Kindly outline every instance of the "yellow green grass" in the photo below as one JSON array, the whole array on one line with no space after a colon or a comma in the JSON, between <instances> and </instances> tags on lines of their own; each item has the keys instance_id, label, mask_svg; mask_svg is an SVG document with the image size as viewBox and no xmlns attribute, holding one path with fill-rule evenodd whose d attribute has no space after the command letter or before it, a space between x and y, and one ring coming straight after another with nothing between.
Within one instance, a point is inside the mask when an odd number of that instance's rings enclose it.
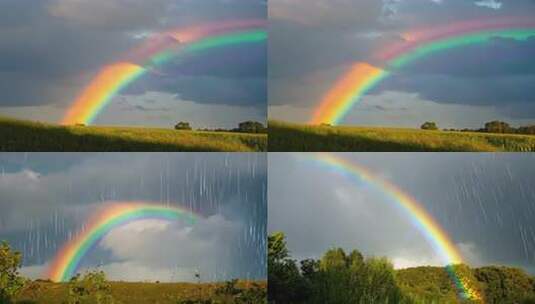
<instances>
[{"instance_id":1,"label":"yellow green grass","mask_svg":"<svg viewBox=\"0 0 535 304\"><path fill-rule=\"evenodd\" d=\"M535 151L535 136L508 134L496 134L469 132L458 132L432 131L413 129L369 127L329 126L316 126L297 124L278 121L269 121L269 139L268 150L287 152L293 151L326 152L349 152L353 151L362 152L425 152L429 151L444 152L496 152L500 151L529 152Z\"/></svg>"},{"instance_id":2,"label":"yellow green grass","mask_svg":"<svg viewBox=\"0 0 535 304\"><path fill-rule=\"evenodd\" d=\"M186 283L142 283L120 282L111 282L111 292L113 297L118 303L129 304L152 304L156 303L163 304L177 304L179 300L198 299L210 299L214 298L216 289L224 285L223 283L208 283L204 284ZM30 288L25 288L21 294L17 296L14 303L35 303L44 304L65 303L68 297L69 287L68 283L54 283L42 281L32 283ZM267 282L256 282L242 281L237 284L237 288L255 288L254 284L263 288L267 288Z\"/></svg>"},{"instance_id":3,"label":"yellow green grass","mask_svg":"<svg viewBox=\"0 0 535 304\"><path fill-rule=\"evenodd\" d=\"M251 134L219 132L179 131L168 129L124 127L76 126L61 126L43 123L4 118L0 118L0 151L20 151L29 152L65 151L74 152L91 151L96 152L151 151L169 151L173 152L186 151L205 151L209 152L226 151L242 152L265 151L267 147L267 134Z\"/></svg>"}]
</instances>

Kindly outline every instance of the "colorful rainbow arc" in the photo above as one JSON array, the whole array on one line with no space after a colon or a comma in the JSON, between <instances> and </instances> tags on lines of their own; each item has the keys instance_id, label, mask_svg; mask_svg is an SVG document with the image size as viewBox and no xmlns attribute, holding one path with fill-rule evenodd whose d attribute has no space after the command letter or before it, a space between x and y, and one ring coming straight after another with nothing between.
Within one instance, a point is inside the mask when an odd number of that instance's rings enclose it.
<instances>
[{"instance_id":1,"label":"colorful rainbow arc","mask_svg":"<svg viewBox=\"0 0 535 304\"><path fill-rule=\"evenodd\" d=\"M104 237L111 231L126 224L136 221L146 219L155 219L169 221L173 221L184 220L191 224L196 221L197 215L185 210L163 206L156 205L144 202L122 202L106 204L106 207L96 214L86 223L85 228L63 246L58 252L48 270L47 277L56 282L64 282L70 280L76 273L84 256Z\"/></svg>"},{"instance_id":2,"label":"colorful rainbow arc","mask_svg":"<svg viewBox=\"0 0 535 304\"><path fill-rule=\"evenodd\" d=\"M266 20L240 20L223 23L172 31L155 35L146 42L123 56L124 60L105 66L81 93L68 110L61 121L63 125L84 124L91 124L101 112L118 93L147 73L155 71L154 67L160 66L173 59L180 60L186 60L189 56L202 54L204 51L236 45L242 45L266 41L267 35L265 28Z\"/></svg>"},{"instance_id":3,"label":"colorful rainbow arc","mask_svg":"<svg viewBox=\"0 0 535 304\"><path fill-rule=\"evenodd\" d=\"M459 292L459 296L464 299L469 299L482 301L482 298L471 282L470 282L459 273L455 271L455 265L464 263L462 257L448 235L437 222L422 206L418 201L395 185L386 180L379 178L366 168L350 162L334 155L322 153L306 158L321 166L337 173L351 180L359 183L363 182L374 187L393 201L399 209L409 217L412 223L424 236L438 254L447 266L447 270Z\"/></svg>"},{"instance_id":4,"label":"colorful rainbow arc","mask_svg":"<svg viewBox=\"0 0 535 304\"><path fill-rule=\"evenodd\" d=\"M357 62L344 74L326 94L319 105L315 110L310 121L311 124L339 124L353 106L359 102L363 97L384 80L392 75L392 70L398 70L412 63L417 60L441 51L471 45L483 44L491 41L496 38L504 38L522 41L535 37L535 21L522 18L510 18L501 20L489 20L465 22L429 30L412 32L404 35L406 41L386 48L374 56L373 61L384 62L385 69L363 62Z\"/></svg>"}]
</instances>

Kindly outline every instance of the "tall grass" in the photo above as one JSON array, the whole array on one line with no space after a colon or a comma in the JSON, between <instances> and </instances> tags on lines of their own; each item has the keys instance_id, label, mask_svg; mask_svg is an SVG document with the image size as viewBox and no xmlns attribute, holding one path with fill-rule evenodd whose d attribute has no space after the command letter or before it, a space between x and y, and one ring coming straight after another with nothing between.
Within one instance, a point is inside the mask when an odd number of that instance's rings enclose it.
<instances>
[{"instance_id":1,"label":"tall grass","mask_svg":"<svg viewBox=\"0 0 535 304\"><path fill-rule=\"evenodd\" d=\"M42 152L55 151L60 152L65 151L74 152L93 151L97 152L156 151L168 151L172 152L187 151L205 151L209 152L222 151L250 152L255 151L265 151L267 147L267 135L215 132L178 131L168 129L146 128L108 127L60 126L42 123L0 118L0 151L20 151L29 152L38 151Z\"/></svg>"},{"instance_id":2,"label":"tall grass","mask_svg":"<svg viewBox=\"0 0 535 304\"><path fill-rule=\"evenodd\" d=\"M523 135L495 134L468 132L457 132L431 131L412 129L365 127L350 127L314 126L274 121L269 121L269 138L268 151L288 152L292 151L329 152L422 152L432 151L441 152L493 152L500 151L531 152L535 151L535 136Z\"/></svg>"}]
</instances>

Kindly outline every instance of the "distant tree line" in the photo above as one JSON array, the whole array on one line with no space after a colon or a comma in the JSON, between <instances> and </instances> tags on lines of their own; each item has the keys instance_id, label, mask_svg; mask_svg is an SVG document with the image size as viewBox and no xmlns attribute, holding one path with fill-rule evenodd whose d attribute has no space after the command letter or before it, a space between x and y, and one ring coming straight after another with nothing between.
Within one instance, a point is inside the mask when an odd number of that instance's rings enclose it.
<instances>
[{"instance_id":1,"label":"distant tree line","mask_svg":"<svg viewBox=\"0 0 535 304\"><path fill-rule=\"evenodd\" d=\"M273 304L304 303L348 304L353 303L479 303L483 301L461 299L458 295L458 291L446 269L442 267L420 267L396 270L386 258L365 258L357 249L347 253L341 248L329 249L319 260L309 259L298 261L292 259L288 250L284 234L279 232L268 236L268 302ZM535 279L519 269L493 266L472 269L466 265L454 265L455 271L471 281L485 303L526 304L535 303Z\"/></svg>"},{"instance_id":2,"label":"distant tree line","mask_svg":"<svg viewBox=\"0 0 535 304\"><path fill-rule=\"evenodd\" d=\"M197 131L216 132L224 132L247 133L260 133L267 134L267 129L262 123L254 121L246 121L239 124L237 128L229 129L221 129L223 128L215 129L210 129L204 128L205 129L200 129ZM193 130L189 122L181 121L175 125L175 130L184 131L189 131Z\"/></svg>"},{"instance_id":3,"label":"distant tree line","mask_svg":"<svg viewBox=\"0 0 535 304\"><path fill-rule=\"evenodd\" d=\"M535 125L525 126L521 126L517 128L513 127L506 122L500 121L492 121L485 123L484 128L476 129L467 129L469 128L461 129L446 129L443 131L468 132L492 133L505 134L514 134L531 135L535 135ZM426 130L439 130L438 125L434 122L425 122L421 127L421 129Z\"/></svg>"}]
</instances>

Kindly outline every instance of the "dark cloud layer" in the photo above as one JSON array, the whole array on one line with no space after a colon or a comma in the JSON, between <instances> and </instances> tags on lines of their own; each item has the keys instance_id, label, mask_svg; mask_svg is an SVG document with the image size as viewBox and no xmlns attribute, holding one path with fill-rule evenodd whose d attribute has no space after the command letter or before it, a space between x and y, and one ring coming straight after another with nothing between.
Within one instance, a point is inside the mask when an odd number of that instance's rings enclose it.
<instances>
[{"instance_id":1,"label":"dark cloud layer","mask_svg":"<svg viewBox=\"0 0 535 304\"><path fill-rule=\"evenodd\" d=\"M68 106L101 67L106 64L118 60L128 50L142 42L139 38L146 34L171 28L191 26L237 19L267 18L267 2L260 0L202 0L198 1L178 0L131 1L117 0L84 0L80 1L58 0L5 0L0 3L0 90L0 106L22 106L56 104ZM260 81L266 82L266 44L256 46L232 48L218 55L219 63L207 55L182 67L165 67L167 78L173 78L175 85L153 79L142 84L132 93L141 94L139 87L143 88L142 92L157 91L182 95L192 101L205 104L243 105L265 108L266 92L258 89ZM211 76L211 84L205 88L204 78ZM219 87L235 84L223 93ZM200 63L202 67L196 70L194 65ZM239 62L232 58L241 58Z\"/></svg>"}]
</instances>

